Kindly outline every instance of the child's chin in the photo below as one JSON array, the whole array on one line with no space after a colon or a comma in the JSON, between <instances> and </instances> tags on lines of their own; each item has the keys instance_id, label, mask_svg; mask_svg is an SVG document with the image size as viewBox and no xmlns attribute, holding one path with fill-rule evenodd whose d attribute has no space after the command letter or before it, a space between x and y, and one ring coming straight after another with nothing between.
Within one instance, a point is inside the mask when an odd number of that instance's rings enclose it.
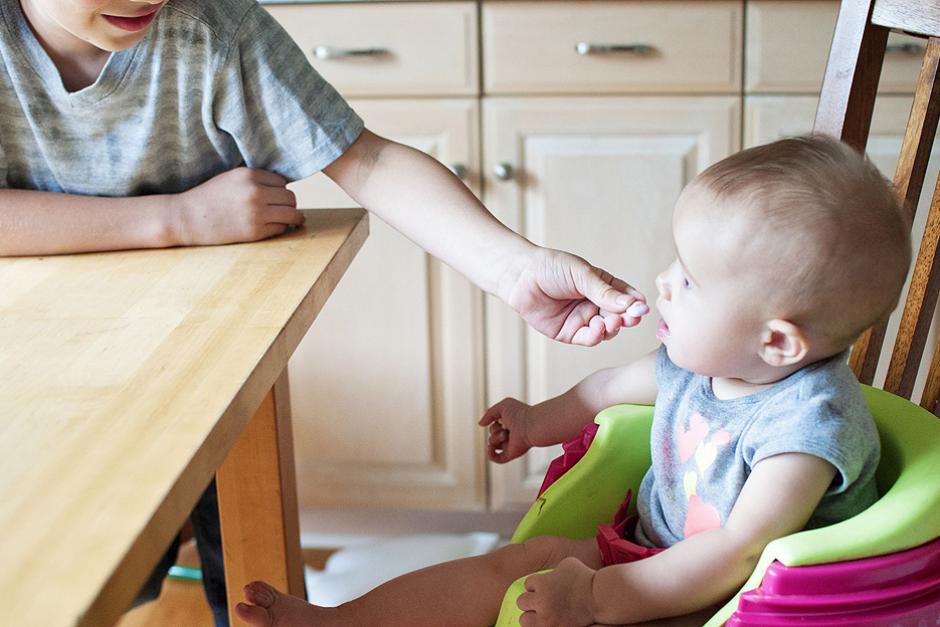
<instances>
[{"instance_id":1,"label":"child's chin","mask_svg":"<svg viewBox=\"0 0 940 627\"><path fill-rule=\"evenodd\" d=\"M670 338L668 336L662 340L662 344L665 346L667 354L670 360L674 364L680 368L695 372L697 364L692 360L690 360L676 347L674 342L670 342Z\"/></svg>"}]
</instances>

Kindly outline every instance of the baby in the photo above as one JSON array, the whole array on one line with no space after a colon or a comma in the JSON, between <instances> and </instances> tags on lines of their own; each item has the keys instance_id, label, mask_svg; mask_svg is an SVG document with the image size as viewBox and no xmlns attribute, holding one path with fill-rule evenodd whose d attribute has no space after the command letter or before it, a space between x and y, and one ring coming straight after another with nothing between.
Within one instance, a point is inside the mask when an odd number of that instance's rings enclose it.
<instances>
[{"instance_id":1,"label":"baby","mask_svg":"<svg viewBox=\"0 0 940 627\"><path fill-rule=\"evenodd\" d=\"M245 588L247 602L237 605L238 617L255 626L334 625L493 625L506 588L514 579L549 568L553 571L530 576L518 601L524 625L625 624L693 613L728 598L744 583L769 541L805 528L831 524L861 512L877 499L874 477L880 454L878 433L855 378L845 363L847 351L860 332L889 315L897 303L911 257L909 227L889 186L871 163L834 139L804 136L743 151L703 171L681 194L674 212L675 261L657 277L660 348L628 365L596 371L563 395L532 406L507 398L489 409L479 422L489 427L488 456L500 464L524 454L530 447L556 444L574 438L600 410L618 403L656 403L651 441L652 463L637 494L637 519L619 522L616 538L605 525L596 540L539 537L481 556L437 565L399 577L338 608L319 608L256 581Z\"/></svg>"}]
</instances>

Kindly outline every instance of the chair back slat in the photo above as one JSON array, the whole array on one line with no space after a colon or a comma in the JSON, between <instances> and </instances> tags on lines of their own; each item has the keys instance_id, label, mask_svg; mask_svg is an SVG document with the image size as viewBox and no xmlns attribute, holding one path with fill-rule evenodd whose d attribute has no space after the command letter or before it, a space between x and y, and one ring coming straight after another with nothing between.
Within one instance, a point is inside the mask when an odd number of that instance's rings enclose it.
<instances>
[{"instance_id":1,"label":"chair back slat","mask_svg":"<svg viewBox=\"0 0 940 627\"><path fill-rule=\"evenodd\" d=\"M888 391L910 398L932 320L940 287L940 266L937 262L938 239L940 239L940 187L936 188L933 196L920 249L916 259L909 289L884 387ZM934 142L940 113L940 38L930 37L918 81L911 113L907 127L894 182L899 198L912 220L922 189L928 162Z\"/></svg>"},{"instance_id":2,"label":"chair back slat","mask_svg":"<svg viewBox=\"0 0 940 627\"><path fill-rule=\"evenodd\" d=\"M897 336L884 386L885 390L906 398L910 398L930 328L940 286L940 266L937 262L938 243L940 239L940 187L933 196L923 237L911 277L909 290L898 330Z\"/></svg>"},{"instance_id":3,"label":"chair back slat","mask_svg":"<svg viewBox=\"0 0 940 627\"><path fill-rule=\"evenodd\" d=\"M935 346L934 353L932 357L920 403L921 406L939 416L938 411L940 403L940 341Z\"/></svg>"},{"instance_id":4,"label":"chair back slat","mask_svg":"<svg viewBox=\"0 0 940 627\"><path fill-rule=\"evenodd\" d=\"M870 20L874 7L874 0L842 1L831 46L812 132L834 136L864 153L866 145L887 41L888 29L871 24ZM862 383L872 384L885 334L886 326L882 325L868 330L857 341L850 355L850 366Z\"/></svg>"},{"instance_id":5,"label":"chair back slat","mask_svg":"<svg viewBox=\"0 0 940 627\"><path fill-rule=\"evenodd\" d=\"M872 22L880 25L934 37L940 37L940 0L879 0L872 15ZM850 2L854 0L844 0Z\"/></svg>"},{"instance_id":6,"label":"chair back slat","mask_svg":"<svg viewBox=\"0 0 940 627\"><path fill-rule=\"evenodd\" d=\"M843 0L834 34L813 131L834 136L863 152L866 146L889 32L892 28L929 38L894 181L899 199L912 221L922 189L940 115L940 84L938 74L940 62L940 0ZM936 258L940 240L940 194L935 192L927 219L927 225L914 269L884 387L889 391L910 399L940 290L940 265ZM849 365L863 383L873 383L888 326L886 320L863 334L853 347ZM934 353L921 403L933 412L940 396L940 354L940 349Z\"/></svg>"},{"instance_id":7,"label":"chair back slat","mask_svg":"<svg viewBox=\"0 0 940 627\"><path fill-rule=\"evenodd\" d=\"M938 114L940 114L940 85L938 71L940 64L940 38L930 37L925 52L925 56L917 82L911 114L907 125L894 180L894 185L902 205L909 213L909 217L912 221L920 197L938 123Z\"/></svg>"},{"instance_id":8,"label":"chair back slat","mask_svg":"<svg viewBox=\"0 0 940 627\"><path fill-rule=\"evenodd\" d=\"M869 132L873 108L887 42L888 29L870 23L874 0L847 0L842 2L831 46L814 123L814 133L823 133L840 139L860 151L864 151Z\"/></svg>"}]
</instances>

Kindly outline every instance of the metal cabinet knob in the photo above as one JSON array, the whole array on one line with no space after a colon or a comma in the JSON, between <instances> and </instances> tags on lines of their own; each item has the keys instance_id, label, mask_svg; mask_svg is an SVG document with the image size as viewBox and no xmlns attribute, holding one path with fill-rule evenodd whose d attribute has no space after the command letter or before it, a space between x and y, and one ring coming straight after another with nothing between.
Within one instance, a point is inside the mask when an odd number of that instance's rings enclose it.
<instances>
[{"instance_id":1,"label":"metal cabinet knob","mask_svg":"<svg viewBox=\"0 0 940 627\"><path fill-rule=\"evenodd\" d=\"M493 172L495 177L500 180L505 181L511 180L515 174L513 166L509 163L501 162L496 165Z\"/></svg>"},{"instance_id":2,"label":"metal cabinet knob","mask_svg":"<svg viewBox=\"0 0 940 627\"><path fill-rule=\"evenodd\" d=\"M466 165L462 163L455 163L447 166L450 171L458 178L462 180L466 180L468 171Z\"/></svg>"}]
</instances>

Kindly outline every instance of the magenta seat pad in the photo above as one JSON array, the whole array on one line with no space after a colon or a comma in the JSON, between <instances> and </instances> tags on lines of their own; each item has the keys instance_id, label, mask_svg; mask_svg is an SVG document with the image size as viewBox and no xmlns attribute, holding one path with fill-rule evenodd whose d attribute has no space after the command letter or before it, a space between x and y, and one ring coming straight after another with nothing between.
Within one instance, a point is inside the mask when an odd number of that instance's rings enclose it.
<instances>
[{"instance_id":1,"label":"magenta seat pad","mask_svg":"<svg viewBox=\"0 0 940 627\"><path fill-rule=\"evenodd\" d=\"M856 626L915 627L940 624L940 538L915 548L887 555L832 564L794 567L788 567L776 561L768 568L760 586L741 595L738 608L725 624L729 627L774 627L780 625L799 625L807 627Z\"/></svg>"}]
</instances>

